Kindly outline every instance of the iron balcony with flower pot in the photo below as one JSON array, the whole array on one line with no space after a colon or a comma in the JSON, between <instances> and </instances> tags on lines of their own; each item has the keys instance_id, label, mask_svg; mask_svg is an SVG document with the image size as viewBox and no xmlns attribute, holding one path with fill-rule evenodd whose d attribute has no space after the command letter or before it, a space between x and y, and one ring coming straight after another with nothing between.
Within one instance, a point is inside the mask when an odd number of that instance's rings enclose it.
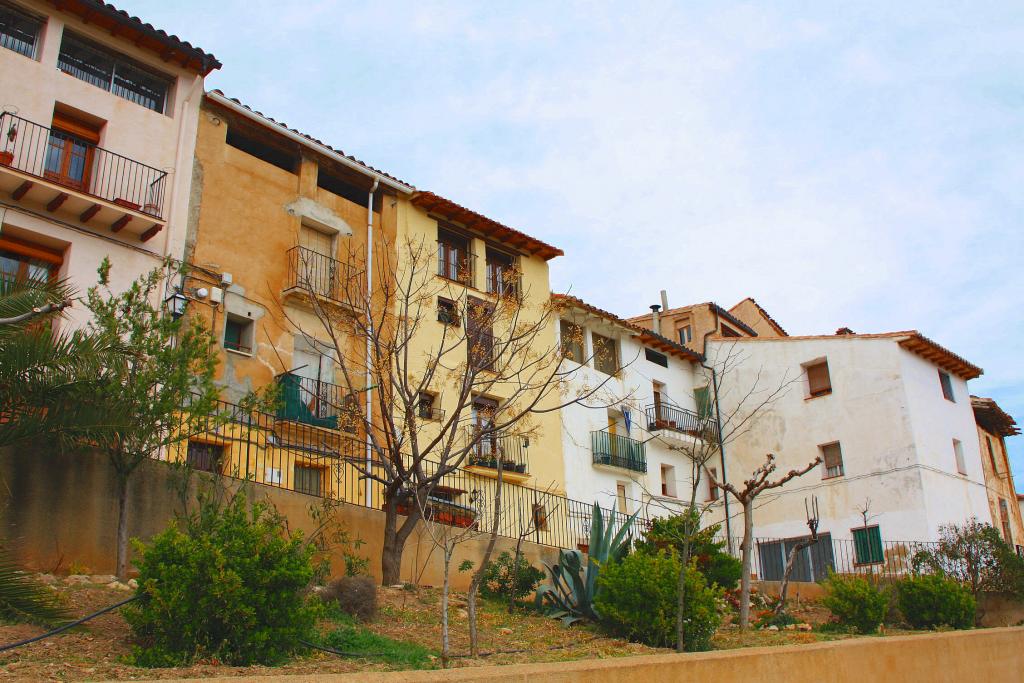
<instances>
[{"instance_id":1,"label":"iron balcony with flower pot","mask_svg":"<svg viewBox=\"0 0 1024 683\"><path fill-rule=\"evenodd\" d=\"M64 130L44 126L7 111L0 114L0 190L19 202L35 205L38 210L75 221L95 231L111 233L147 242L166 226L165 205L168 177L166 172L103 148Z\"/></svg>"},{"instance_id":2,"label":"iron balcony with flower pot","mask_svg":"<svg viewBox=\"0 0 1024 683\"><path fill-rule=\"evenodd\" d=\"M474 445L466 461L466 470L496 478L499 465L502 471L502 477L511 482L519 483L530 479L527 454L529 439L521 435L484 435ZM474 438L471 432L469 438Z\"/></svg>"}]
</instances>

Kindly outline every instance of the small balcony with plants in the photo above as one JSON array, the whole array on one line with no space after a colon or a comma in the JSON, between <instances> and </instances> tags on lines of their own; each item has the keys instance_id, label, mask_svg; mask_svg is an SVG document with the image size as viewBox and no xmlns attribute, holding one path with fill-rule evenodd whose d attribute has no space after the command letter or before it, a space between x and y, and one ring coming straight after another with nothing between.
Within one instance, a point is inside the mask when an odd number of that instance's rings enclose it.
<instances>
[{"instance_id":1,"label":"small balcony with plants","mask_svg":"<svg viewBox=\"0 0 1024 683\"><path fill-rule=\"evenodd\" d=\"M645 474L647 470L645 443L629 437L611 433L605 430L591 432L593 464L620 468Z\"/></svg>"},{"instance_id":2,"label":"small balcony with plants","mask_svg":"<svg viewBox=\"0 0 1024 683\"><path fill-rule=\"evenodd\" d=\"M651 433L660 432L678 437L690 437L710 441L716 439L715 421L710 415L703 415L677 406L666 401L646 406L645 412L648 429Z\"/></svg>"},{"instance_id":3,"label":"small balcony with plants","mask_svg":"<svg viewBox=\"0 0 1024 683\"><path fill-rule=\"evenodd\" d=\"M344 387L316 379L300 376L294 373L282 373L275 378L280 391L276 417L280 420L319 428L352 432L356 431L351 411L355 400Z\"/></svg>"},{"instance_id":4,"label":"small balcony with plants","mask_svg":"<svg viewBox=\"0 0 1024 683\"><path fill-rule=\"evenodd\" d=\"M497 476L497 471L500 464L503 478L513 482L526 481L529 477L529 471L527 453L529 445L529 438L521 435L490 435L478 436L472 428L466 432L469 440L479 439L473 446L466 461L467 469L492 477Z\"/></svg>"}]
</instances>

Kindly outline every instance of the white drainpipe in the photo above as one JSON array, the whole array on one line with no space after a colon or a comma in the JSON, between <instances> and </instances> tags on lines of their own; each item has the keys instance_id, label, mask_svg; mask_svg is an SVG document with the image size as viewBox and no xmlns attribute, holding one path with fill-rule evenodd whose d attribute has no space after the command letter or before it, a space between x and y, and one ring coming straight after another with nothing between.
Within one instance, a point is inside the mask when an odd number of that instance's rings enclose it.
<instances>
[{"instance_id":1,"label":"white drainpipe","mask_svg":"<svg viewBox=\"0 0 1024 683\"><path fill-rule=\"evenodd\" d=\"M367 241L366 275L367 289L367 318L368 331L365 348L366 358L366 372L365 383L367 436L366 441L366 463L367 473L372 472L373 450L369 434L372 427L372 392L370 388L373 383L372 378L372 369L371 350L372 322L373 248L373 214L374 196L379 184L379 179L375 179L369 192L368 205ZM371 503L372 487L372 479L367 476L365 484L365 503L368 507Z\"/></svg>"}]
</instances>

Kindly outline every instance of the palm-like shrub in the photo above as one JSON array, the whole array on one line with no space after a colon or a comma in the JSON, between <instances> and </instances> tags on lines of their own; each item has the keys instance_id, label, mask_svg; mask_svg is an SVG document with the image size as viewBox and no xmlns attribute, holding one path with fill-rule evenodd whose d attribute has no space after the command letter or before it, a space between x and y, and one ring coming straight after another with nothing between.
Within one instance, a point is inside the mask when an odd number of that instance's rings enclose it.
<instances>
[{"instance_id":1,"label":"palm-like shrub","mask_svg":"<svg viewBox=\"0 0 1024 683\"><path fill-rule=\"evenodd\" d=\"M48 626L70 619L70 613L59 601L53 591L30 574L19 569L7 549L0 547L0 619L15 622L25 622Z\"/></svg>"}]
</instances>

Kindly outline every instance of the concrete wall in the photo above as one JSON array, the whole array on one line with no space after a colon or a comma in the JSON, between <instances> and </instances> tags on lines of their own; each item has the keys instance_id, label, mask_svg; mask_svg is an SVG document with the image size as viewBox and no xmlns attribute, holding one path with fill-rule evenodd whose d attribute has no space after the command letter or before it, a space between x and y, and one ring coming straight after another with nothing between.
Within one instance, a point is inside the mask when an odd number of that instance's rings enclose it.
<instances>
[{"instance_id":1,"label":"concrete wall","mask_svg":"<svg viewBox=\"0 0 1024 683\"><path fill-rule=\"evenodd\" d=\"M68 455L49 454L30 447L0 449L0 489L8 493L0 509L0 531L22 565L40 571L66 571L72 562L87 566L92 573L110 573L114 570L115 536L117 517L114 475L104 457L94 454ZM149 460L141 465L133 481L130 499L130 536L144 540L164 529L181 506L176 472L165 463ZM367 543L357 552L370 559L370 571L379 579L384 515L378 510L352 505L341 506L341 518L351 533ZM441 584L443 567L439 552L434 550L428 535L418 528L406 545L401 580L429 585ZM272 504L288 518L289 527L309 532L314 527L308 511L319 499L289 490L254 485L256 495ZM486 544L486 538L477 538L460 545L451 566L456 567L466 558L478 563ZM522 548L528 560L539 566L541 561L557 562L557 549L524 542ZM451 579L456 589L466 590L470 574L453 572ZM499 537L495 556L503 550L514 551L514 540ZM339 556L332 563L335 571L344 566Z\"/></svg>"},{"instance_id":2,"label":"concrete wall","mask_svg":"<svg viewBox=\"0 0 1024 683\"><path fill-rule=\"evenodd\" d=\"M954 381L954 391L964 399L954 404L942 398L936 367L903 350L892 337L833 336L805 338L719 340L709 343L709 359L720 361L732 353L736 369L720 379L722 411L727 416L755 384L764 393L785 385L784 392L755 418L748 431L727 446L728 478L738 482L763 463L766 452L776 454L779 473L802 467L819 455L819 445L839 441L842 447L844 475L826 479L823 465L779 489L762 494L755 519L755 535L766 537L789 537L806 535L804 499L813 493L819 498L822 531L837 539L850 539L852 528L864 526L859 509L870 499L870 523L879 525L883 540L934 540L940 523L964 520L973 515L988 519L972 412L965 382ZM802 365L820 359L827 359L833 392L811 399ZM951 440L956 435L962 442L969 475L957 474Z\"/></svg>"},{"instance_id":3,"label":"concrete wall","mask_svg":"<svg viewBox=\"0 0 1024 683\"><path fill-rule=\"evenodd\" d=\"M864 637L838 641L780 647L760 647L697 653L640 656L553 663L479 667L429 671L371 672L317 676L318 681L373 683L410 683L480 681L493 683L541 680L553 683L631 683L638 681L661 683L706 680L722 683L861 683L866 680L890 682L1016 680L1024 669L1024 628L992 629L886 637ZM225 683L262 680L255 677L214 679Z\"/></svg>"}]
</instances>

